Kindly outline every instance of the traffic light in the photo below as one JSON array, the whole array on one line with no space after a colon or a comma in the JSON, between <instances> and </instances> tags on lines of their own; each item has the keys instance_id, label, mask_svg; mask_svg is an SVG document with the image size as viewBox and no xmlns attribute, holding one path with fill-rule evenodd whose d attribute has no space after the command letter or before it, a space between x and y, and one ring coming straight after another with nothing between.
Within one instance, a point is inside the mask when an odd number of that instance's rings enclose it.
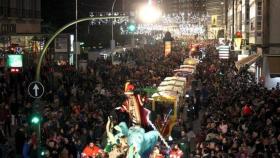
<instances>
[{"instance_id":1,"label":"traffic light","mask_svg":"<svg viewBox=\"0 0 280 158\"><path fill-rule=\"evenodd\" d=\"M132 16L130 16L127 27L128 32L133 33L137 30L136 21L135 22L135 18L132 14Z\"/></svg>"},{"instance_id":2,"label":"traffic light","mask_svg":"<svg viewBox=\"0 0 280 158\"><path fill-rule=\"evenodd\" d=\"M39 117L35 116L33 118L32 116L31 123L34 124L38 124L40 121Z\"/></svg>"},{"instance_id":3,"label":"traffic light","mask_svg":"<svg viewBox=\"0 0 280 158\"><path fill-rule=\"evenodd\" d=\"M127 28L129 32L135 32L136 30L136 24L132 22L129 23Z\"/></svg>"},{"instance_id":4,"label":"traffic light","mask_svg":"<svg viewBox=\"0 0 280 158\"><path fill-rule=\"evenodd\" d=\"M30 123L33 125L39 125L41 121L41 118L39 114L33 114L30 119Z\"/></svg>"},{"instance_id":5,"label":"traffic light","mask_svg":"<svg viewBox=\"0 0 280 158\"><path fill-rule=\"evenodd\" d=\"M46 156L48 151L44 148L41 147L39 150L39 153L40 157L45 157Z\"/></svg>"}]
</instances>

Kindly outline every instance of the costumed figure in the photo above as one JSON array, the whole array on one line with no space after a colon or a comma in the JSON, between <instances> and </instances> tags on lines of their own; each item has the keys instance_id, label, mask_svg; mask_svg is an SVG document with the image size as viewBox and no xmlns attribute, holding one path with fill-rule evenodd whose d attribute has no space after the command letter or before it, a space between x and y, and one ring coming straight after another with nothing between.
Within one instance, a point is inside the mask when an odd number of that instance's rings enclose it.
<instances>
[{"instance_id":1,"label":"costumed figure","mask_svg":"<svg viewBox=\"0 0 280 158\"><path fill-rule=\"evenodd\" d=\"M145 132L145 130L139 126L133 126L128 129L126 123L122 122L118 125L113 128L117 130L117 132L114 136L110 128L106 128L108 139L108 143L105 149L109 156L111 158L117 157L121 155L127 155L127 158L138 158L136 157L143 158L148 158L148 156L157 142L159 133L157 131L153 131ZM108 119L107 125L110 124L110 119Z\"/></svg>"},{"instance_id":2,"label":"costumed figure","mask_svg":"<svg viewBox=\"0 0 280 158\"><path fill-rule=\"evenodd\" d=\"M118 125L113 127L111 123L111 119L109 116L106 128L108 138L108 142L105 151L108 153L109 157L117 157L125 154L127 158L148 158L158 140L159 136L163 142L168 146L168 145L152 123L150 121L148 116L149 116L150 111L144 107L144 99L138 94L136 94L132 91L136 89L133 85L127 82L125 86L125 94L127 98L125 102L123 103L121 107L115 109L121 110L123 112L127 112L132 123L132 127L128 128L125 122L120 122ZM150 125L154 130L146 132L142 127L146 127ZM114 136L113 131L114 128L117 132Z\"/></svg>"},{"instance_id":3,"label":"costumed figure","mask_svg":"<svg viewBox=\"0 0 280 158\"><path fill-rule=\"evenodd\" d=\"M107 144L104 150L109 156L109 158L114 158L119 156L124 155L127 153L128 147L127 142L128 128L126 124L127 123L122 122L118 125L114 127L115 126L111 123L111 119L109 116L106 127L107 139ZM113 127L117 132L114 136L113 131Z\"/></svg>"},{"instance_id":4,"label":"costumed figure","mask_svg":"<svg viewBox=\"0 0 280 158\"><path fill-rule=\"evenodd\" d=\"M125 94L127 98L126 100L121 107L120 106L121 111L126 112L128 113L133 125L137 125L148 126L148 121L147 119L150 112L148 109L144 108L144 104L145 100L140 94L134 94L135 87L129 82L128 81L125 85Z\"/></svg>"},{"instance_id":5,"label":"costumed figure","mask_svg":"<svg viewBox=\"0 0 280 158\"><path fill-rule=\"evenodd\" d=\"M145 133L145 130L139 126L133 126L129 128L128 135L128 144L130 148L130 149L127 155L128 158L133 158L133 156L139 156L142 158L148 158L153 149L157 142L159 134L158 131L150 131Z\"/></svg>"},{"instance_id":6,"label":"costumed figure","mask_svg":"<svg viewBox=\"0 0 280 158\"><path fill-rule=\"evenodd\" d=\"M160 152L160 150L158 146L155 146L152 152L149 157L150 158L164 158L164 157Z\"/></svg>"}]
</instances>

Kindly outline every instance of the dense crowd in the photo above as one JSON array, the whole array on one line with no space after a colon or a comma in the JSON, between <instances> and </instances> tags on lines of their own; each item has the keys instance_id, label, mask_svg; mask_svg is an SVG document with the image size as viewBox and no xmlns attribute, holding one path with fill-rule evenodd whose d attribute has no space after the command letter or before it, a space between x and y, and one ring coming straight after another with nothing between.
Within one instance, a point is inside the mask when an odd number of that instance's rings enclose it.
<instances>
[{"instance_id":1,"label":"dense crowd","mask_svg":"<svg viewBox=\"0 0 280 158\"><path fill-rule=\"evenodd\" d=\"M214 157L235 157L242 158L255 157L275 158L279 157L280 137L280 114L280 90L278 85L270 90L266 89L261 83L257 84L252 74L247 69L248 67L243 68L239 71L236 69L233 61L224 61L218 60L217 54L211 53L206 56L197 68L197 78L200 79L209 92L209 103L204 107L203 116L201 123L201 132L196 135L197 146L193 148L191 156L194 157L203 157L207 158ZM207 52L216 52L207 50Z\"/></svg>"},{"instance_id":2,"label":"dense crowd","mask_svg":"<svg viewBox=\"0 0 280 158\"><path fill-rule=\"evenodd\" d=\"M45 93L40 102L36 102L28 96L26 91L29 84L34 78L35 72L33 67L28 68L16 77L12 75L6 75L5 79L1 80L1 101L0 115L1 119L1 151L3 155L7 154L8 144L12 144L8 138L12 136L11 128L16 127L15 136L15 149L17 156L27 158L32 157L36 157L38 150L45 151L45 156L50 158L63 157L80 157L83 150L90 142L103 149L106 144L106 138L105 127L108 116L113 116L116 122L124 121L129 122L127 114L116 112L115 108L121 105L124 100L124 85L127 80L132 81L137 88L159 84L164 77L172 75L172 71L184 58L182 52L174 53L168 58L164 58L162 54L162 48L159 46L142 49L137 49L126 54L134 64L132 65L126 62L128 58L124 57L122 63L118 65L113 65L111 61L100 58L89 64L86 71L77 71L71 66L56 66L48 64L43 66L41 73L41 80L45 88ZM34 103L39 105L38 111L42 114L41 133L41 145L42 149L38 149L39 143L35 130L30 123L30 118L34 112Z\"/></svg>"},{"instance_id":3,"label":"dense crowd","mask_svg":"<svg viewBox=\"0 0 280 158\"><path fill-rule=\"evenodd\" d=\"M47 64L42 68L41 80L45 87L46 91L40 103L38 103L28 96L26 89L30 82L34 79L35 71L34 67L27 68L19 76L8 75L1 77L0 84L0 118L1 122L0 131L0 144L2 156L14 157L9 154L10 144L15 144L15 152L18 157L31 158L36 157L38 150L45 151L45 157L54 158L80 157L87 147L97 150L105 148L107 139L105 128L108 116L112 116L115 124L122 121L129 122L129 115L113 110L124 102L124 85L127 80L132 81L138 89L148 86L156 86L167 76L173 76L173 70L181 64L188 53L183 48L177 48L168 58L164 58L162 47L157 46L134 50L120 57L121 64L113 65L111 60L105 60L100 58L89 64L86 71L77 71L71 66L56 66ZM159 143L153 150L150 158L159 158L176 154L180 157L215 157L219 158L234 157L246 158L251 157L279 157L280 136L279 132L280 110L280 92L279 85L271 90L265 89L261 83L257 84L252 74L245 68L239 70L235 69L234 61L222 61L218 59L218 55L214 47L209 46L206 50L206 57L197 65L195 79L202 83L200 92L194 93L195 101L188 99L188 106L198 106L194 108L202 111L201 128L198 133L193 131L193 126L189 119L179 119L172 132L172 140L168 143L172 144L172 151L167 151L166 147ZM39 110L43 116L41 127L41 145L42 149L38 149L39 145L35 131L30 124L29 120L34 111L34 103L39 104ZM14 143L9 139L14 136ZM203 45L209 45L206 41ZM13 136L14 127L16 128Z\"/></svg>"}]
</instances>

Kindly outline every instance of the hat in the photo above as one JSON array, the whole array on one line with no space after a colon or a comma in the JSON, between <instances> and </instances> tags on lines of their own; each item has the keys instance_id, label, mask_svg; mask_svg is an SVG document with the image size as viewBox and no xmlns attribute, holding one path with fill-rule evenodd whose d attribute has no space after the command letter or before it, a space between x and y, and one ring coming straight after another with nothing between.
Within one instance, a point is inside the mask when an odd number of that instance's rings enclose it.
<instances>
[{"instance_id":1,"label":"hat","mask_svg":"<svg viewBox=\"0 0 280 158\"><path fill-rule=\"evenodd\" d=\"M133 94L133 90L135 89L134 85L132 84L128 81L125 85L125 90L124 88L125 94Z\"/></svg>"}]
</instances>

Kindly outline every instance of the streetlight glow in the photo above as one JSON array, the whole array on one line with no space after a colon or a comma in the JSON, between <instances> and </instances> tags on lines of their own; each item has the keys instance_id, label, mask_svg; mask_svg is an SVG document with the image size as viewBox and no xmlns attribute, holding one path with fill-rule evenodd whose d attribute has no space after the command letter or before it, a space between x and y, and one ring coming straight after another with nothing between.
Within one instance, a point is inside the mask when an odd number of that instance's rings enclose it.
<instances>
[{"instance_id":1,"label":"streetlight glow","mask_svg":"<svg viewBox=\"0 0 280 158\"><path fill-rule=\"evenodd\" d=\"M40 120L38 116L34 116L31 120L31 123L36 124L37 124L41 121Z\"/></svg>"},{"instance_id":2,"label":"streetlight glow","mask_svg":"<svg viewBox=\"0 0 280 158\"><path fill-rule=\"evenodd\" d=\"M134 24L130 24L128 27L128 31L131 32L135 32L136 30L136 25Z\"/></svg>"},{"instance_id":3,"label":"streetlight glow","mask_svg":"<svg viewBox=\"0 0 280 158\"><path fill-rule=\"evenodd\" d=\"M160 18L162 14L160 9L154 6L150 3L148 3L148 4L141 7L139 11L139 17L142 22L147 23L152 23L156 21Z\"/></svg>"}]
</instances>

